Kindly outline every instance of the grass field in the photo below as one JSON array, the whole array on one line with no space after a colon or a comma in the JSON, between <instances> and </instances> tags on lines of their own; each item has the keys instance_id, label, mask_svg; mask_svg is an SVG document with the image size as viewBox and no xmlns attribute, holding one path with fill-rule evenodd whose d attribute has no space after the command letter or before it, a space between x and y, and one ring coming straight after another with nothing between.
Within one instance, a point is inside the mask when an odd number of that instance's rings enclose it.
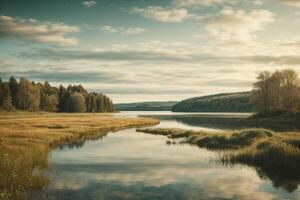
<instances>
[{"instance_id":1,"label":"grass field","mask_svg":"<svg viewBox=\"0 0 300 200\"><path fill-rule=\"evenodd\" d=\"M137 131L159 135L164 135L170 138L185 138L181 142L197 145L202 148L206 148L212 150L222 151L221 160L225 163L242 163L262 167L274 167L294 170L300 168L300 133L276 133L272 131L264 129L246 129L238 131L209 132L162 128L141 128Z\"/></svg>"},{"instance_id":2,"label":"grass field","mask_svg":"<svg viewBox=\"0 0 300 200\"><path fill-rule=\"evenodd\" d=\"M0 112L0 200L38 199L38 192L46 188L49 182L47 176L44 176L44 170L48 168L48 164L47 157L50 150L58 145L72 143L77 140L81 141L85 139L92 139L105 136L108 132L126 128L158 124L158 120L142 118L118 118L111 114L70 114L50 113Z\"/></svg>"}]
</instances>

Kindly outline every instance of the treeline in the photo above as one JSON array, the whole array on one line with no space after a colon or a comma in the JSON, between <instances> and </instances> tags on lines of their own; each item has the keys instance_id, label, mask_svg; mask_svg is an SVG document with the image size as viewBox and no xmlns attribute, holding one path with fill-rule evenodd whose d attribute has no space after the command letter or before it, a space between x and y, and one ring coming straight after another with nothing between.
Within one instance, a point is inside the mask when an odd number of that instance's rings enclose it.
<instances>
[{"instance_id":1,"label":"treeline","mask_svg":"<svg viewBox=\"0 0 300 200\"><path fill-rule=\"evenodd\" d=\"M290 114L296 114L300 112L300 80L296 71L289 69L285 69L287 70L276 71L273 73L267 71L260 73L257 78L257 82L254 84L254 88L252 94L252 102L259 115L270 115L287 113Z\"/></svg>"},{"instance_id":2,"label":"treeline","mask_svg":"<svg viewBox=\"0 0 300 200\"><path fill-rule=\"evenodd\" d=\"M251 112L252 110L252 106L250 100L250 92L241 92L239 93L228 93L212 95L192 98L184 100L174 105L172 109L173 112Z\"/></svg>"},{"instance_id":3,"label":"treeline","mask_svg":"<svg viewBox=\"0 0 300 200\"><path fill-rule=\"evenodd\" d=\"M19 82L13 77L11 77L8 82L3 82L0 78L0 109L7 110L37 111L58 112L114 112L113 102L105 95L93 92L89 92L80 85L70 85L66 88L61 85L58 87L51 86L47 81L43 83L30 81L25 78L20 78Z\"/></svg>"},{"instance_id":4,"label":"treeline","mask_svg":"<svg viewBox=\"0 0 300 200\"><path fill-rule=\"evenodd\" d=\"M114 106L116 110L121 111L170 111L175 104L179 102L173 101L167 101L165 102L145 102L129 103L125 103L115 104Z\"/></svg>"}]
</instances>

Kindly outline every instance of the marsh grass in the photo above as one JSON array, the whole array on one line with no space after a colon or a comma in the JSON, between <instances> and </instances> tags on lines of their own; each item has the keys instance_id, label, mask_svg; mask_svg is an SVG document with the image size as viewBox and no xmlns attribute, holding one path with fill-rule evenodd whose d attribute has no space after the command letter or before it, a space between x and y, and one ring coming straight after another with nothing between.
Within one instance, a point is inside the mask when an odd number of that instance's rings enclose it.
<instances>
[{"instance_id":1,"label":"marsh grass","mask_svg":"<svg viewBox=\"0 0 300 200\"><path fill-rule=\"evenodd\" d=\"M47 158L50 150L57 147L61 147L66 144L75 147L83 145L86 140L95 140L106 135L108 132L126 128L158 124L158 120L142 118L117 118L110 114L68 114L46 113L30 113L14 112L10 113L0 112L0 199L4 200L39 199L39 192L46 189L50 180L45 174L45 170L49 167Z\"/></svg>"},{"instance_id":2,"label":"marsh grass","mask_svg":"<svg viewBox=\"0 0 300 200\"><path fill-rule=\"evenodd\" d=\"M170 138L182 138L181 142L196 145L202 148L213 150L218 152L218 157L223 164L227 166L232 166L236 164L243 164L254 167L258 174L261 178L271 180L275 187L280 187L289 192L295 191L300 183L300 133L276 133L272 131L264 129L246 129L238 131L210 132L185 130L180 129L154 128L142 128L137 131L158 135L164 135Z\"/></svg>"},{"instance_id":3,"label":"marsh grass","mask_svg":"<svg viewBox=\"0 0 300 200\"><path fill-rule=\"evenodd\" d=\"M225 163L242 163L257 166L275 166L295 169L300 167L300 134L294 133L275 133L272 131L265 129L246 129L238 131L213 132L195 131L176 129L169 129L143 128L136 131L159 135L164 135L170 138L184 138L181 142L197 145L202 148L206 148L212 150L218 150L222 151L221 161ZM228 150L230 151L223 151Z\"/></svg>"}]
</instances>

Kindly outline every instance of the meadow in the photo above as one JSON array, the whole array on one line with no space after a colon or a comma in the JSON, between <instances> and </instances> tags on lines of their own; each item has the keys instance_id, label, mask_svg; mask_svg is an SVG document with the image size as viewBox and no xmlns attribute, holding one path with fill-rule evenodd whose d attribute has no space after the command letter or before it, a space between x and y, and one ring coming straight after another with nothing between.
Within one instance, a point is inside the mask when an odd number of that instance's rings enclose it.
<instances>
[{"instance_id":1,"label":"meadow","mask_svg":"<svg viewBox=\"0 0 300 200\"><path fill-rule=\"evenodd\" d=\"M40 199L40 191L46 190L49 183L49 178L44 174L48 168L48 154L50 150L62 144L73 144L77 141L81 141L103 137L109 132L132 127L137 127L158 124L158 120L142 118L126 118L116 117L112 114L95 114L89 113L72 114L54 113L38 112L34 113L26 112L0 112L0 119L0 200L16 199Z\"/></svg>"}]
</instances>

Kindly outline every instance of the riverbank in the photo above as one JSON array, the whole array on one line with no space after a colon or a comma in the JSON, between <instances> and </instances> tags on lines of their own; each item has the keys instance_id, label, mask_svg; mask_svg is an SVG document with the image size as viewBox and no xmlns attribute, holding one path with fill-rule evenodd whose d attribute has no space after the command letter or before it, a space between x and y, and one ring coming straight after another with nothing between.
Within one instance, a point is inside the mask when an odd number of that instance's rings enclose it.
<instances>
[{"instance_id":1,"label":"riverbank","mask_svg":"<svg viewBox=\"0 0 300 200\"><path fill-rule=\"evenodd\" d=\"M177 129L159 128L141 128L137 131L157 135L164 135L171 139L177 138L181 138L180 143L187 143L197 145L202 148L206 148L212 150L216 150L221 152L220 159L222 162L231 164L240 163L260 167L271 167L281 169L286 169L295 170L300 168L300 134L288 132L282 133L278 133L265 129L245 129L237 131L208 132ZM173 143L169 141L168 143Z\"/></svg>"},{"instance_id":2,"label":"riverbank","mask_svg":"<svg viewBox=\"0 0 300 200\"><path fill-rule=\"evenodd\" d=\"M50 113L6 112L0 112L0 119L0 200L13 199L17 200L20 199L32 198L33 194L42 189L48 184L48 178L44 176L44 169L48 169L48 154L50 150L61 144L71 144L77 140L98 138L104 136L109 132L127 128L154 125L160 122L158 120L145 118L126 118L116 117L112 114L93 114L87 113L81 114Z\"/></svg>"},{"instance_id":3,"label":"riverbank","mask_svg":"<svg viewBox=\"0 0 300 200\"><path fill-rule=\"evenodd\" d=\"M246 118L247 121L254 122L267 122L274 123L278 122L287 123L299 123L300 121L300 114L282 113L274 113L264 114L256 113L254 114L248 118Z\"/></svg>"}]
</instances>

